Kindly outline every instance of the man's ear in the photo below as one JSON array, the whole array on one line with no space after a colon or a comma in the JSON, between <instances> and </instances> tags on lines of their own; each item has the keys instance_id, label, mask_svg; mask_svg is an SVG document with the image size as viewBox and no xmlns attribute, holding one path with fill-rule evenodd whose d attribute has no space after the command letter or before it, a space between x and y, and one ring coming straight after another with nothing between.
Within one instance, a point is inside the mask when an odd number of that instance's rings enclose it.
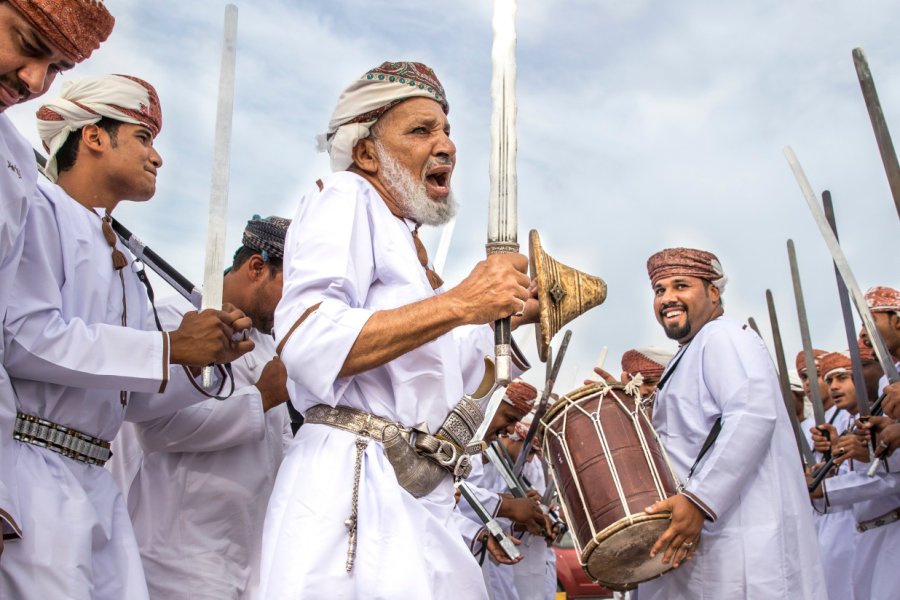
<instances>
[{"instance_id":1,"label":"man's ear","mask_svg":"<svg viewBox=\"0 0 900 600\"><path fill-rule=\"evenodd\" d=\"M354 147L352 153L353 163L362 171L370 175L376 174L379 168L379 163L375 149L375 143L371 136L359 140Z\"/></svg>"},{"instance_id":2,"label":"man's ear","mask_svg":"<svg viewBox=\"0 0 900 600\"><path fill-rule=\"evenodd\" d=\"M259 254L255 254L247 260L247 275L250 280L254 282L265 276L268 276L267 271L268 265Z\"/></svg>"},{"instance_id":3,"label":"man's ear","mask_svg":"<svg viewBox=\"0 0 900 600\"><path fill-rule=\"evenodd\" d=\"M718 305L720 302L720 296L721 292L716 285L711 283L708 288L709 292L709 296L712 302Z\"/></svg>"},{"instance_id":4,"label":"man's ear","mask_svg":"<svg viewBox=\"0 0 900 600\"><path fill-rule=\"evenodd\" d=\"M81 130L81 144L85 147L96 152L102 152L108 144L109 140L109 136L107 132L95 124L90 124L85 126Z\"/></svg>"}]
</instances>

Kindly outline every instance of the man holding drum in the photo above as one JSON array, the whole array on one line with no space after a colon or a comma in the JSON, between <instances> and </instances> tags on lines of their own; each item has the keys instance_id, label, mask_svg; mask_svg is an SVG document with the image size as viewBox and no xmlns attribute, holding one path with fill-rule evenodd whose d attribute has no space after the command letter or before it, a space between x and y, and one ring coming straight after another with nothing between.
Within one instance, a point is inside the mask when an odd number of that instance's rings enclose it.
<instances>
[{"instance_id":1,"label":"man holding drum","mask_svg":"<svg viewBox=\"0 0 900 600\"><path fill-rule=\"evenodd\" d=\"M780 394L775 369L762 340L745 325L724 317L722 294L727 279L716 256L700 249L674 248L658 252L648 259L648 270L654 292L654 311L667 336L681 345L661 380L652 421L683 485L681 492L646 509L648 513L672 511L672 522L651 550L651 557L661 553L677 570L640 586L640 600L687 598L824 598L826 594L807 495L788 416ZM700 453L719 419L722 428L704 455Z\"/></svg>"}]
</instances>

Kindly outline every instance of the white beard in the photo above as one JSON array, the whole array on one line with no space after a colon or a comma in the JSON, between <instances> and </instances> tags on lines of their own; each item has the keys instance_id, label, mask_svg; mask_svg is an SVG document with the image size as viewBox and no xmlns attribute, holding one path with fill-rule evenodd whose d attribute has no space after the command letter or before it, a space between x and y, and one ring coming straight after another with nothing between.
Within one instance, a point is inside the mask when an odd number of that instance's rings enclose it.
<instances>
[{"instance_id":1,"label":"white beard","mask_svg":"<svg viewBox=\"0 0 900 600\"><path fill-rule=\"evenodd\" d=\"M443 225L448 222L456 215L458 204L451 190L443 202L432 200L428 195L424 181L417 181L410 172L402 167L396 159L385 151L379 140L375 140L375 149L386 186L393 195L393 199L406 217L418 223L431 226Z\"/></svg>"}]
</instances>

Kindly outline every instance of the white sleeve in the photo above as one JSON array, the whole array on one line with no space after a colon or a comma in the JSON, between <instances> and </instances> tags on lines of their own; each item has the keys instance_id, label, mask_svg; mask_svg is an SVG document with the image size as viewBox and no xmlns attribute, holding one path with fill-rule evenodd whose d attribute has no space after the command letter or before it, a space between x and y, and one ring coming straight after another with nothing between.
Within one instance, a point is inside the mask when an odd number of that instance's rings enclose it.
<instances>
[{"instance_id":1,"label":"white sleeve","mask_svg":"<svg viewBox=\"0 0 900 600\"><path fill-rule=\"evenodd\" d=\"M276 339L282 340L305 312L313 310L292 333L282 350L281 357L298 396L312 396L321 402L334 406L351 379L337 376L361 330L373 311L363 308L375 271L371 225L364 198L359 197L351 186L327 186L323 192L306 197L288 231L286 243L283 296L276 310Z\"/></svg>"}]
</instances>

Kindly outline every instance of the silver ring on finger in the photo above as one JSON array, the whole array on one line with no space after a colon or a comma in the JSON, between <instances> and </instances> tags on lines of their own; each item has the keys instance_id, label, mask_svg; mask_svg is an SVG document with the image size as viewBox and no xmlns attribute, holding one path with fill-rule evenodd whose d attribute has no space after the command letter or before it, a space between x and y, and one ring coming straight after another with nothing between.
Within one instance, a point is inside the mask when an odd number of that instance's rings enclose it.
<instances>
[{"instance_id":1,"label":"silver ring on finger","mask_svg":"<svg viewBox=\"0 0 900 600\"><path fill-rule=\"evenodd\" d=\"M526 306L526 301L521 299L519 299L522 304L522 305L521 309L517 312L514 313L513 316L518 317L523 317Z\"/></svg>"},{"instance_id":2,"label":"silver ring on finger","mask_svg":"<svg viewBox=\"0 0 900 600\"><path fill-rule=\"evenodd\" d=\"M694 545L694 543L689 541L688 542L684 542L683 545L684 547L689 549L693 547Z\"/></svg>"}]
</instances>

